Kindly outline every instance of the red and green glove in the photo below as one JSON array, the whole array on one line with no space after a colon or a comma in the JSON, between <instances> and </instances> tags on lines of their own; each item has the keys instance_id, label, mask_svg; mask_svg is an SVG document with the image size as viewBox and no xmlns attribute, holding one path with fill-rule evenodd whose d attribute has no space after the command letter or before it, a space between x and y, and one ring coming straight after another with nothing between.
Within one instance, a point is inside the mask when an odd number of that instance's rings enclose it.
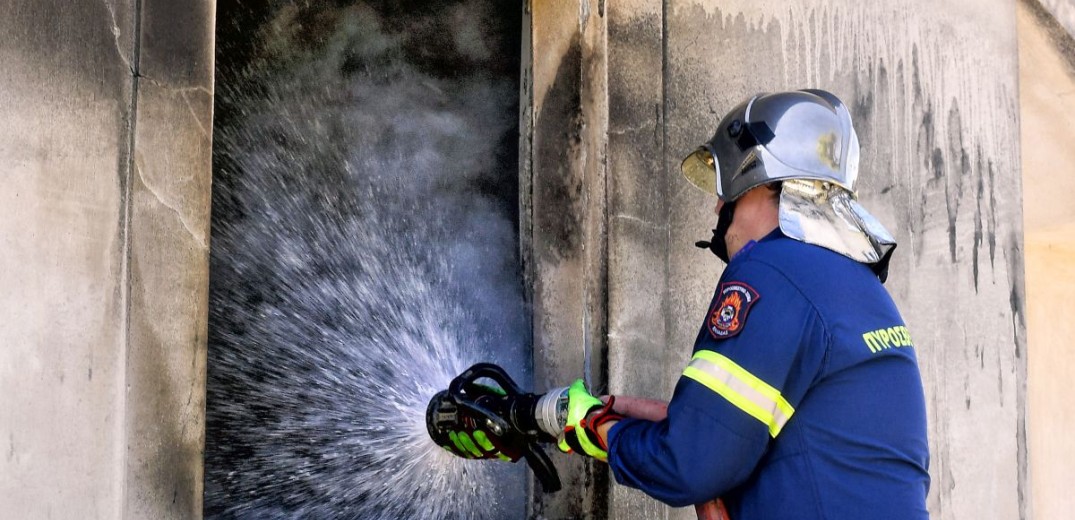
<instances>
[{"instance_id":1,"label":"red and green glove","mask_svg":"<svg viewBox=\"0 0 1075 520\"><path fill-rule=\"evenodd\" d=\"M577 452L604 462L608 459L607 444L598 433L598 427L610 421L622 420L624 416L612 411L615 399L613 395L609 397L607 403L603 403L587 391L583 382L580 378L568 387L567 418L563 431L558 440L558 448L565 453Z\"/></svg>"}]
</instances>

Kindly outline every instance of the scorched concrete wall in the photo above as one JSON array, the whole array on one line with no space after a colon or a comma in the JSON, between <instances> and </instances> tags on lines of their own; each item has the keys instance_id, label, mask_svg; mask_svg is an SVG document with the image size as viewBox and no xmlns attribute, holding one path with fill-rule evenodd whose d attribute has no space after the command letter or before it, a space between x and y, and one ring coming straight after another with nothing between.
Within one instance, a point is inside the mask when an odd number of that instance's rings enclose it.
<instances>
[{"instance_id":1,"label":"scorched concrete wall","mask_svg":"<svg viewBox=\"0 0 1075 520\"><path fill-rule=\"evenodd\" d=\"M214 2L124 1L0 0L0 197L0 396L0 518L142 519L196 518L201 516L203 423L212 102Z\"/></svg>"},{"instance_id":2,"label":"scorched concrete wall","mask_svg":"<svg viewBox=\"0 0 1075 520\"><path fill-rule=\"evenodd\" d=\"M863 146L861 199L900 241L887 287L899 304L915 338L928 401L932 486L927 505L935 519L1020 518L1029 515L1025 414L1025 328L1015 5L1014 0L932 2L927 0L790 2L626 0L615 2L529 2L528 67L524 72L523 247L533 291L536 381L548 387L588 374L600 391L667 398L685 363L722 266L692 242L709 237L715 201L695 192L677 174L680 159L710 135L718 118L741 99L756 92L812 87L832 90L850 105ZM549 518L693 518L692 509L670 510L635 491L609 484L603 468L558 458L569 492L536 498L533 515Z\"/></svg>"}]
</instances>

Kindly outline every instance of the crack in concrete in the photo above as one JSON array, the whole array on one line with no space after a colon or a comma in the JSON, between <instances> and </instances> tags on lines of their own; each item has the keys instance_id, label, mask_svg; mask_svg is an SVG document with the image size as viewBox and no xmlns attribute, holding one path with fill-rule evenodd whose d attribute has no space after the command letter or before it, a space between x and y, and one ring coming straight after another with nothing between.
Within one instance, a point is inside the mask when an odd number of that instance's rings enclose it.
<instances>
[{"instance_id":1,"label":"crack in concrete","mask_svg":"<svg viewBox=\"0 0 1075 520\"><path fill-rule=\"evenodd\" d=\"M182 96L185 105L193 118L203 137L210 141L212 137L210 129L204 124L198 114L198 112L192 104L187 92L194 91L204 91L212 100L212 94L208 92L208 90L202 87L192 87L178 90L177 92Z\"/></svg>"},{"instance_id":2,"label":"crack in concrete","mask_svg":"<svg viewBox=\"0 0 1075 520\"><path fill-rule=\"evenodd\" d=\"M625 127L617 129L610 129L608 132L609 135L614 135L621 136L630 133L635 133L643 131L653 131L655 125L651 122L644 122L638 125Z\"/></svg>"},{"instance_id":3,"label":"crack in concrete","mask_svg":"<svg viewBox=\"0 0 1075 520\"><path fill-rule=\"evenodd\" d=\"M199 129L202 136L211 141L211 130L202 120L197 109L193 105L189 94L194 93L200 93L205 95L211 100L214 94L209 88L202 86L174 87L153 78L141 75L140 79L155 87L168 92L173 95L181 96L186 107L193 117Z\"/></svg>"},{"instance_id":4,"label":"crack in concrete","mask_svg":"<svg viewBox=\"0 0 1075 520\"><path fill-rule=\"evenodd\" d=\"M139 77L144 81L160 89L178 93L199 92L206 94L208 96L212 96L213 92L208 87L202 86L198 86L176 87L151 77L143 75Z\"/></svg>"},{"instance_id":5,"label":"crack in concrete","mask_svg":"<svg viewBox=\"0 0 1075 520\"><path fill-rule=\"evenodd\" d=\"M196 231L188 222L181 211L173 205L167 203L159 191L152 186L144 175L142 166L136 162L135 167L139 180L156 199L159 203L173 212L177 217L180 222L197 244L204 250L208 250L208 242L205 233Z\"/></svg>"},{"instance_id":6,"label":"crack in concrete","mask_svg":"<svg viewBox=\"0 0 1075 520\"><path fill-rule=\"evenodd\" d=\"M615 214L612 218L622 219L638 223L651 228L658 229L662 230L667 229L667 225L657 223L646 220L635 216L624 214Z\"/></svg>"},{"instance_id":7,"label":"crack in concrete","mask_svg":"<svg viewBox=\"0 0 1075 520\"><path fill-rule=\"evenodd\" d=\"M116 19L115 11L108 0L103 0L103 3L110 16L112 24L111 32L113 35L117 52L122 61L132 76L138 75L135 69L131 64L129 57L124 54L122 44L120 40L121 32Z\"/></svg>"},{"instance_id":8,"label":"crack in concrete","mask_svg":"<svg viewBox=\"0 0 1075 520\"><path fill-rule=\"evenodd\" d=\"M628 341L634 343L640 343L652 346L664 347L664 344L655 339L648 334L631 330L627 331L614 331L616 330L608 332L608 339L611 341L619 340Z\"/></svg>"},{"instance_id":9,"label":"crack in concrete","mask_svg":"<svg viewBox=\"0 0 1075 520\"><path fill-rule=\"evenodd\" d=\"M664 126L666 127L675 130L690 132L699 130L697 128L691 125L680 125L675 122L670 122ZM712 113L713 115L717 115L717 113L713 111L713 107L712 104L709 108L709 113ZM713 125L716 126L716 124Z\"/></svg>"}]
</instances>

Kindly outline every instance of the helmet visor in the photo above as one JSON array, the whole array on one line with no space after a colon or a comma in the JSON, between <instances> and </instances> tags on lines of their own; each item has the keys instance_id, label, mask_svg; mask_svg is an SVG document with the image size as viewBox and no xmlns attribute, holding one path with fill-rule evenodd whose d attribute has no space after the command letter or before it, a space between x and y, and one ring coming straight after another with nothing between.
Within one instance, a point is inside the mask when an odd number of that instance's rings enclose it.
<instances>
[{"instance_id":1,"label":"helmet visor","mask_svg":"<svg viewBox=\"0 0 1075 520\"><path fill-rule=\"evenodd\" d=\"M694 186L708 194L722 197L722 190L718 178L718 167L714 155L706 146L702 146L685 158L681 164L681 170L685 178Z\"/></svg>"}]
</instances>

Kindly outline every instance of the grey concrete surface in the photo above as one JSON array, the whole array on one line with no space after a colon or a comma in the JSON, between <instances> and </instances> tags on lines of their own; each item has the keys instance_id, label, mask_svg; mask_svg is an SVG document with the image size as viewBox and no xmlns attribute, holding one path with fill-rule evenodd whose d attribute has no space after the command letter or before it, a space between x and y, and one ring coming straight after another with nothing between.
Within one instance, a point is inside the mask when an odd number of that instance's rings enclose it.
<instances>
[{"instance_id":1,"label":"grey concrete surface","mask_svg":"<svg viewBox=\"0 0 1075 520\"><path fill-rule=\"evenodd\" d=\"M563 386L576 378L603 382L606 321L605 251L604 184L603 166L608 112L603 99L605 95L603 42L593 39L603 34L601 17L589 15L590 6L566 2L530 2L523 16L532 28L524 36L521 125L534 131L521 131L520 232L523 263L533 309L534 382L538 391ZM608 474L602 466L583 459L553 455L565 488L553 496L534 492L529 516L540 518L583 518L604 513Z\"/></svg>"},{"instance_id":2,"label":"grey concrete surface","mask_svg":"<svg viewBox=\"0 0 1075 520\"><path fill-rule=\"evenodd\" d=\"M1028 438L1033 516L1041 519L1066 518L1075 507L1075 496L1070 491L1070 483L1075 481L1075 443L1069 433L1075 426L1075 410L1066 398L1075 375L1075 358L1071 354L1068 338L1075 336L1075 323L1070 318L1075 315L1075 205L1070 198L1075 188L1075 149L1071 145L1075 119L1075 43L1068 32L1033 0L1019 1L1018 14L1022 170L1025 219L1028 362Z\"/></svg>"},{"instance_id":3,"label":"grey concrete surface","mask_svg":"<svg viewBox=\"0 0 1075 520\"><path fill-rule=\"evenodd\" d=\"M761 91L816 87L832 90L850 105L863 146L861 199L900 240L888 285L914 334L927 394L933 482L928 504L934 518L1026 518L1029 514L1026 420L1026 359L1015 5L1012 0L937 2L913 0L879 3L843 1L762 3L743 0L716 2L633 0L622 2L531 2L532 107L529 133L530 221L523 221L534 285L535 371L551 384L578 377L584 336L591 335L591 365L607 365L607 376L595 386L620 393L666 398L685 363L721 268L717 260L692 246L713 227L713 203L678 178L678 160L710 135L719 116L745 96ZM693 518L690 509L669 510L634 491L597 484L588 493L581 516L599 518ZM541 498L545 512L565 511L572 497ZM590 323L604 322L606 329L583 330L582 309L589 309ZM567 481L584 481L590 474L569 472Z\"/></svg>"},{"instance_id":4,"label":"grey concrete surface","mask_svg":"<svg viewBox=\"0 0 1075 520\"><path fill-rule=\"evenodd\" d=\"M108 1L76 4L54 1L4 0L0 10L0 140L0 277L6 289L0 292L0 392L7 397L0 406L0 510L4 518L200 518L211 137L214 2Z\"/></svg>"}]
</instances>

